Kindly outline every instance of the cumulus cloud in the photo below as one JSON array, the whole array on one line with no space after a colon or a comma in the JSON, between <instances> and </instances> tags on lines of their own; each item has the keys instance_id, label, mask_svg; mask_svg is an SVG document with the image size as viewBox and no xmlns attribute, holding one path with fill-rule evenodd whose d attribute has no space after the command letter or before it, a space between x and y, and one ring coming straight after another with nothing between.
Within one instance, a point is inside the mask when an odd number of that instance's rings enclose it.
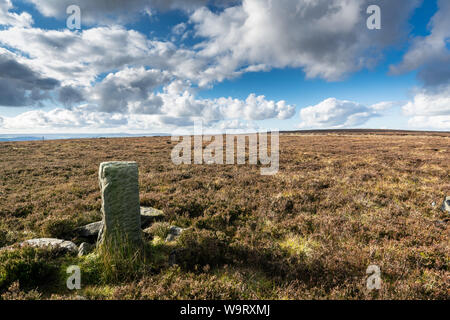
<instances>
[{"instance_id":1,"label":"cumulus cloud","mask_svg":"<svg viewBox=\"0 0 450 320\"><path fill-rule=\"evenodd\" d=\"M165 88L163 93L159 94L163 101L162 113L173 118L186 118L199 117L208 122L230 119L257 120L272 119L272 118L283 119L287 119L291 117L295 114L295 106L289 105L284 101L277 101L267 100L265 96L258 96L251 94L244 100L223 97L215 99L198 99L190 88L181 86L179 82L174 82Z\"/></svg>"},{"instance_id":2,"label":"cumulus cloud","mask_svg":"<svg viewBox=\"0 0 450 320\"><path fill-rule=\"evenodd\" d=\"M415 116L411 118L408 122L408 124L412 127L419 129L427 129L440 130L449 131L450 129L450 115L445 115L447 116Z\"/></svg>"},{"instance_id":3,"label":"cumulus cloud","mask_svg":"<svg viewBox=\"0 0 450 320\"><path fill-rule=\"evenodd\" d=\"M128 112L131 108L133 113L141 113L154 114L159 112L163 102L161 98L154 95L152 91L157 87L167 83L170 78L167 72L162 72L158 70L147 70L142 67L140 68L126 68L116 73L109 74L104 80L97 84L89 91L90 99L93 103L97 103L100 111L112 113L117 112L123 113Z\"/></svg>"},{"instance_id":4,"label":"cumulus cloud","mask_svg":"<svg viewBox=\"0 0 450 320\"><path fill-rule=\"evenodd\" d=\"M58 108L47 112L40 110L30 111L17 116L5 119L3 129L27 131L31 130L46 131L57 128L68 132L78 129L89 131L103 129L132 131L141 130L160 130L171 128L190 126L197 120L202 119L206 125L212 126L216 125L219 129L240 125L242 129L246 121L259 120L271 118L277 118L282 119L293 116L296 108L281 101L277 102L265 99L265 97L252 94L245 100L228 98L210 99L197 99L193 93L188 90L179 93L180 84L167 85L162 93L154 94L147 99L157 99L160 104L159 112L141 112L142 105L128 104L128 113L121 109L114 112L106 112L93 103L77 106L70 109Z\"/></svg>"},{"instance_id":5,"label":"cumulus cloud","mask_svg":"<svg viewBox=\"0 0 450 320\"><path fill-rule=\"evenodd\" d=\"M84 95L82 90L69 86L62 86L58 91L58 101L62 103L66 108L69 108L84 101L85 100Z\"/></svg>"},{"instance_id":6,"label":"cumulus cloud","mask_svg":"<svg viewBox=\"0 0 450 320\"><path fill-rule=\"evenodd\" d=\"M32 16L28 13L24 12L19 14L14 12L9 12L14 8L11 0L0 0L0 25L10 26L29 27L33 24Z\"/></svg>"},{"instance_id":7,"label":"cumulus cloud","mask_svg":"<svg viewBox=\"0 0 450 320\"><path fill-rule=\"evenodd\" d=\"M15 117L5 117L3 128L11 130L32 131L46 131L50 132L53 130L64 129L93 128L98 129L105 128L109 128L117 126L126 126L128 120L126 116L118 114L112 114L96 112L95 113L89 105L76 107L71 110L59 108L50 111L36 110L26 112Z\"/></svg>"},{"instance_id":8,"label":"cumulus cloud","mask_svg":"<svg viewBox=\"0 0 450 320\"><path fill-rule=\"evenodd\" d=\"M387 101L368 106L356 102L331 98L325 100L315 105L307 107L299 111L302 121L298 127L304 129L328 129L351 128L357 127L363 125L369 120L376 117L382 117L385 112L393 109L400 108L408 119L409 126L419 129L431 130L450 130L450 86L436 90L422 89L417 92L412 100L406 103L398 101Z\"/></svg>"},{"instance_id":9,"label":"cumulus cloud","mask_svg":"<svg viewBox=\"0 0 450 320\"><path fill-rule=\"evenodd\" d=\"M181 8L188 9L202 5L207 2L203 0L121 0L117 1L103 0L49 0L45 1L35 0L27 0L35 5L40 12L46 16L61 18L67 17L66 10L69 5L77 5L81 8L83 23L96 24L104 22L117 22L117 20L122 23L128 21L139 13L153 12L151 11L156 8L167 9Z\"/></svg>"},{"instance_id":10,"label":"cumulus cloud","mask_svg":"<svg viewBox=\"0 0 450 320\"><path fill-rule=\"evenodd\" d=\"M197 83L202 76L202 71L209 62L205 59L197 56L195 51L187 49L179 49L172 42L151 40L141 33L118 26L93 28L79 32L51 30L44 30L37 28L10 28L6 30L0 30L0 43L20 51L27 58L23 57L23 63L27 63L48 76L58 79L65 85L89 86L96 81L98 76L115 70L119 70L129 65L164 70L182 79L191 79Z\"/></svg>"},{"instance_id":11,"label":"cumulus cloud","mask_svg":"<svg viewBox=\"0 0 450 320\"><path fill-rule=\"evenodd\" d=\"M408 17L419 2L406 0L396 1L383 0L377 2L383 13L383 25L381 30L368 30L366 26L366 9L374 1L366 0L320 0L316 1L304 0L293 1L289 0L272 1L268 0L243 0L242 5L228 8L221 12L216 13L204 7L195 11L191 18L197 36L205 38L197 47L200 51L200 55L215 59L205 72L205 76L214 77L219 80L238 75L252 67L266 68L302 67L308 77L319 77L329 80L339 80L348 73L373 66L380 57L381 49L398 41L406 35Z\"/></svg>"},{"instance_id":12,"label":"cumulus cloud","mask_svg":"<svg viewBox=\"0 0 450 320\"><path fill-rule=\"evenodd\" d=\"M66 8L71 5L77 5L81 7L83 22L91 25L102 23L124 23L135 17L140 13L150 14L155 10L162 10L179 9L189 11L209 4L215 6L225 7L240 2L237 0L147 0L117 0L113 1L109 0L48 0L44 1L38 0L27 0L35 5L40 12L46 16L61 18L66 17Z\"/></svg>"},{"instance_id":13,"label":"cumulus cloud","mask_svg":"<svg viewBox=\"0 0 450 320\"><path fill-rule=\"evenodd\" d=\"M413 40L409 51L405 54L402 62L396 66L391 66L391 72L397 74L407 72L414 70L419 70L419 77L427 87L443 85L450 83L450 19L448 18L450 14L450 2L446 0L438 0L439 9L432 19L429 25L430 35L423 37L418 37Z\"/></svg>"},{"instance_id":14,"label":"cumulus cloud","mask_svg":"<svg viewBox=\"0 0 450 320\"><path fill-rule=\"evenodd\" d=\"M450 130L450 85L437 90L422 90L415 95L413 100L409 102L402 108L405 115L410 117L410 118L408 123L413 127L425 129L429 128L436 129Z\"/></svg>"},{"instance_id":15,"label":"cumulus cloud","mask_svg":"<svg viewBox=\"0 0 450 320\"><path fill-rule=\"evenodd\" d=\"M14 107L23 106L27 106L35 103L40 104L42 101L50 98L49 92L59 85L58 81L51 78L43 77L39 74L27 66L16 61L14 56L5 52L0 50L0 106Z\"/></svg>"},{"instance_id":16,"label":"cumulus cloud","mask_svg":"<svg viewBox=\"0 0 450 320\"><path fill-rule=\"evenodd\" d=\"M175 80L166 71L141 68L126 68L115 73L110 73L101 81L91 88L86 89L85 97L89 104L97 107L99 112L116 113L145 114L159 114L165 116L168 122L181 121L176 119L196 117L200 117L206 121L217 121L228 119L262 120L275 118L283 120L292 117L295 113L295 106L287 104L284 100L279 101L267 100L265 96L258 96L251 94L244 100L223 97L214 99L199 99L189 81ZM162 86L162 91L154 90Z\"/></svg>"},{"instance_id":17,"label":"cumulus cloud","mask_svg":"<svg viewBox=\"0 0 450 320\"><path fill-rule=\"evenodd\" d=\"M403 109L406 115L414 116L418 115L423 116L431 115L429 116L440 115L450 115L450 86L444 89L436 92L432 92L424 90L416 94L413 100L405 105Z\"/></svg>"},{"instance_id":18,"label":"cumulus cloud","mask_svg":"<svg viewBox=\"0 0 450 320\"><path fill-rule=\"evenodd\" d=\"M380 106L380 104L374 105L377 107L367 107L359 103L345 100L339 100L335 98L329 98L316 105L307 107L301 110L300 114L302 121L299 127L302 128L311 128L315 129L328 128L343 128L356 127L362 125L372 118L378 116L376 108Z\"/></svg>"}]
</instances>

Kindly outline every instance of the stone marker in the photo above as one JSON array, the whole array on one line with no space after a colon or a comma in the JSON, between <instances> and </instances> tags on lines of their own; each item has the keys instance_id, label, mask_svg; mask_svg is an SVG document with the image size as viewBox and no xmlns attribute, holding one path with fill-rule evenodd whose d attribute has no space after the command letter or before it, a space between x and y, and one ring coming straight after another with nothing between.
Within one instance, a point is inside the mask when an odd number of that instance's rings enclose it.
<instances>
[{"instance_id":1,"label":"stone marker","mask_svg":"<svg viewBox=\"0 0 450 320\"><path fill-rule=\"evenodd\" d=\"M123 241L127 241L128 244L142 245L142 239L138 177L138 166L136 162L105 162L100 164L99 173L99 181L102 199L102 205L103 225L99 235L99 243L102 244L106 239L108 243L116 245L124 244Z\"/></svg>"}]
</instances>

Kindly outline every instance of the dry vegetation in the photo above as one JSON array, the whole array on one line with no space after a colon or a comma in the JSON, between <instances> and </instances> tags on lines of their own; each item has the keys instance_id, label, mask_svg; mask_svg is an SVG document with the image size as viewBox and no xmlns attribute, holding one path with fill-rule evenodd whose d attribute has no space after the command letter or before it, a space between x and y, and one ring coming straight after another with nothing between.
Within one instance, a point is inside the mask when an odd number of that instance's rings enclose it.
<instances>
[{"instance_id":1,"label":"dry vegetation","mask_svg":"<svg viewBox=\"0 0 450 320\"><path fill-rule=\"evenodd\" d=\"M343 133L324 132L319 134L285 134L280 137L280 172L274 176L261 176L259 166L173 165L169 157L173 145L167 137L0 143L0 247L22 240L44 236L79 241L73 234L75 227L99 220L101 204L97 178L99 162L118 160L134 160L139 163L141 205L152 206L166 212L165 222L153 227L156 236L147 243L151 259L131 277L113 279L103 276L104 269L95 257L55 257L51 253L28 249L17 252L2 253L0 257L0 294L4 299L69 298L78 295L93 299L342 299L449 299L449 236L448 215L439 210L445 195L450 195L450 134L368 134L364 132ZM64 268L70 264L80 264L83 271L83 289L75 294L65 289ZM383 284L380 291L367 292L365 270L371 263L381 266ZM176 243L166 244L159 236L169 224L190 228ZM178 266L169 266L169 255L176 250Z\"/></svg>"}]
</instances>

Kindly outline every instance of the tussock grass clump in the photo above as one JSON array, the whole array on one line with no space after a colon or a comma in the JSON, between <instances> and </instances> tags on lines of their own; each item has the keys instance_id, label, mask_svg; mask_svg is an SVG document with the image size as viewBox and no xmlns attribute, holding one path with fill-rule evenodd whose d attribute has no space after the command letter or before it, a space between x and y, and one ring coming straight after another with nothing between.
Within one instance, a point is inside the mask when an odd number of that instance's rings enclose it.
<instances>
[{"instance_id":1,"label":"tussock grass clump","mask_svg":"<svg viewBox=\"0 0 450 320\"><path fill-rule=\"evenodd\" d=\"M115 237L109 237L103 240L97 251L99 258L98 262L101 270L101 278L104 283L117 283L135 280L147 273L151 271L150 249L147 243L137 244L130 241L118 233Z\"/></svg>"}]
</instances>

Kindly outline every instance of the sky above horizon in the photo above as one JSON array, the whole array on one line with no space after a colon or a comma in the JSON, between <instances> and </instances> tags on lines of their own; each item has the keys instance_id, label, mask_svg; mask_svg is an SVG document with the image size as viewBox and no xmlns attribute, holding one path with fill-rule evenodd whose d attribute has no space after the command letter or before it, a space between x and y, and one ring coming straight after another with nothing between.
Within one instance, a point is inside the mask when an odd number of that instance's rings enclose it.
<instances>
[{"instance_id":1,"label":"sky above horizon","mask_svg":"<svg viewBox=\"0 0 450 320\"><path fill-rule=\"evenodd\" d=\"M126 1L90 0L0 0L0 134L17 133L170 133L190 129L196 120L202 120L204 128L211 131L276 129L281 130L367 128L373 129L450 130L450 0L277 0L130 0ZM366 12L370 5L378 5L381 13L381 29L369 29L366 22L373 14ZM80 29L69 28L73 12L67 8L76 4L80 9Z\"/></svg>"}]
</instances>

